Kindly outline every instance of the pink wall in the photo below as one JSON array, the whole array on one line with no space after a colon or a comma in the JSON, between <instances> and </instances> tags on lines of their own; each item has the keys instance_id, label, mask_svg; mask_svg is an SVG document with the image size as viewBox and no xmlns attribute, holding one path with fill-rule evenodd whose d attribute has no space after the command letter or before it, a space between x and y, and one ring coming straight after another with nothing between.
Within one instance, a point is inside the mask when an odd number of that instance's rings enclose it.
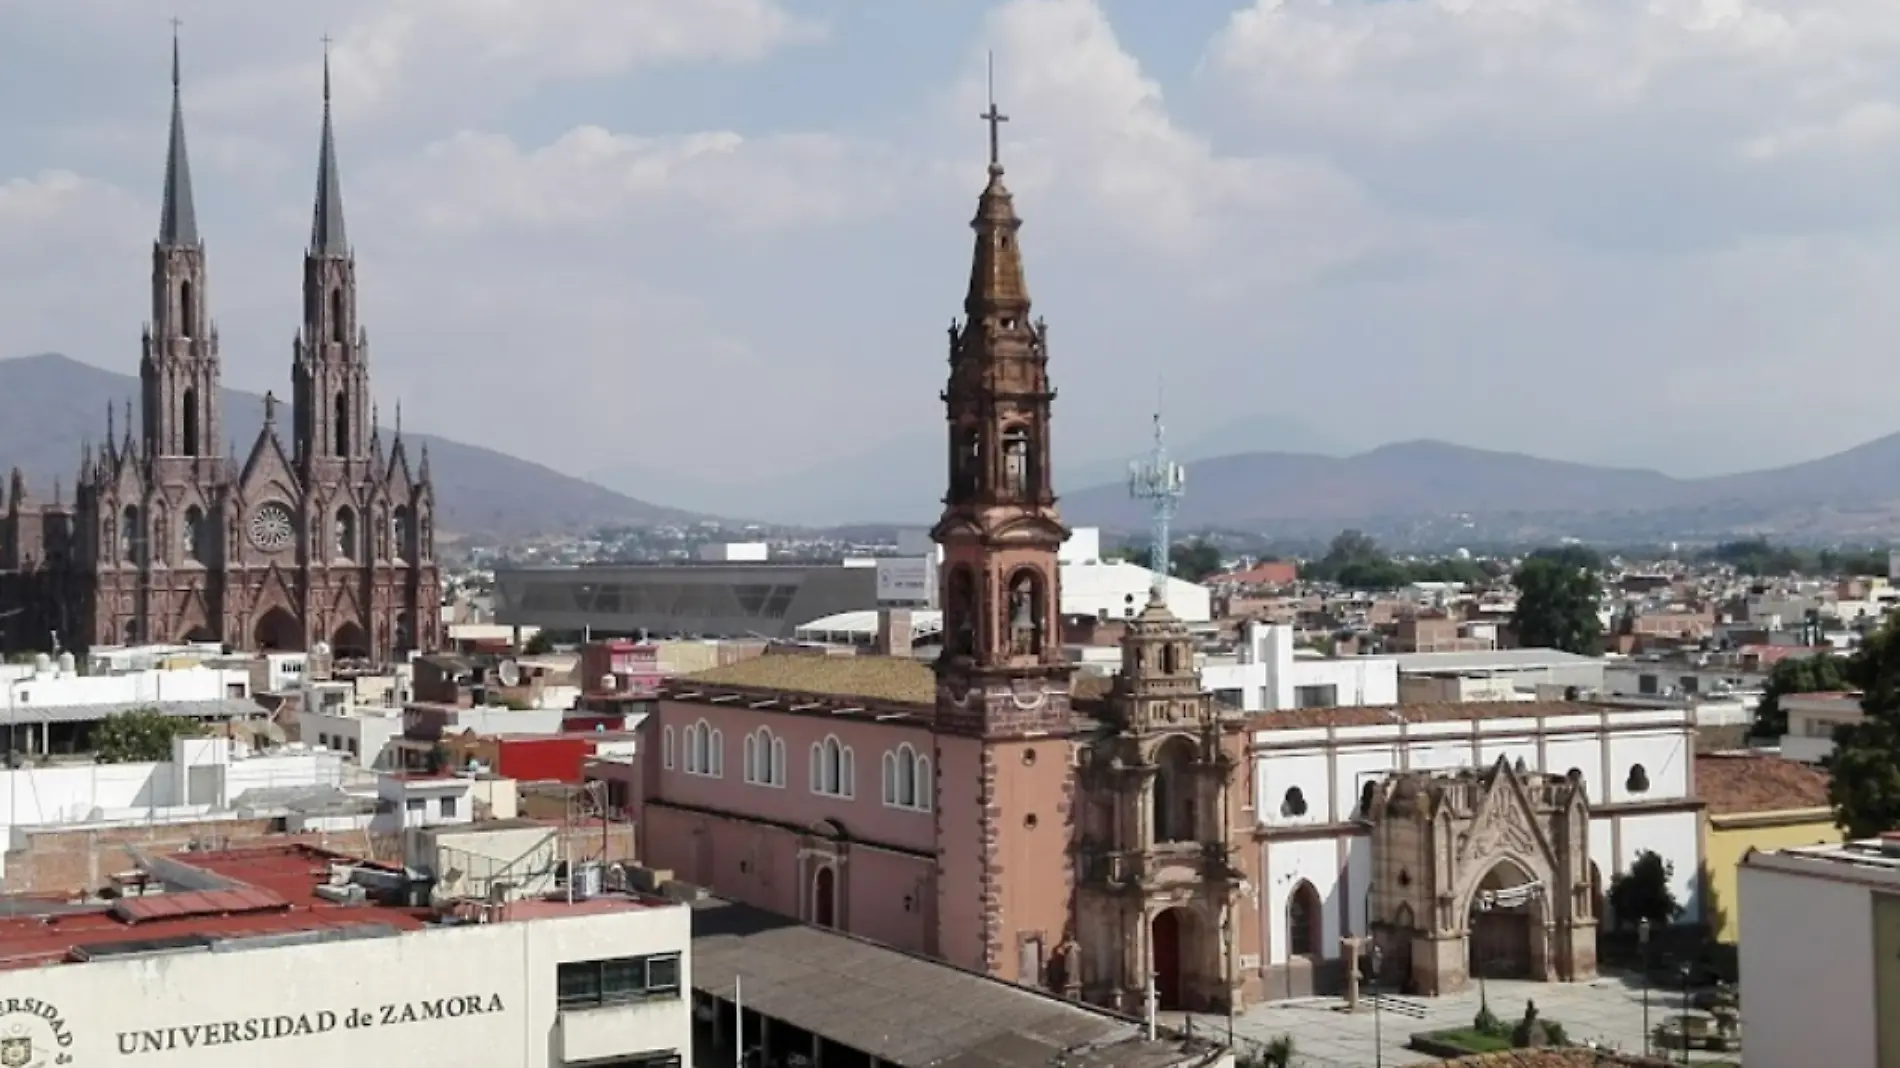
<instances>
[{"instance_id":1,"label":"pink wall","mask_svg":"<svg viewBox=\"0 0 1900 1068\"><path fill-rule=\"evenodd\" d=\"M936 849L936 821L931 813L892 808L883 804L882 756L906 741L928 755L933 738L924 726L855 721L837 717L822 718L747 708L660 701L656 713L642 725L649 737L643 798L809 829L827 819L836 820L852 839L931 853ZM855 790L851 799L815 794L810 790L810 748L830 735L854 750ZM749 784L744 779L743 740L746 732L767 726L786 742L784 788ZM687 773L683 748L686 727L702 719L722 733L724 774L717 779ZM662 768L663 731L671 726L675 751L672 769Z\"/></svg>"},{"instance_id":2,"label":"pink wall","mask_svg":"<svg viewBox=\"0 0 1900 1068\"><path fill-rule=\"evenodd\" d=\"M816 860L799 860L803 834L754 822L655 806L648 809L646 863L725 898L810 921L818 918L810 898ZM911 952L928 953L934 951L934 865L929 858L889 852L857 843L843 847L844 861L835 869L836 895L834 918L838 928Z\"/></svg>"},{"instance_id":3,"label":"pink wall","mask_svg":"<svg viewBox=\"0 0 1900 1068\"><path fill-rule=\"evenodd\" d=\"M981 743L968 738L944 737L939 739L938 807L940 811L942 876L938 885L942 959L957 966L981 972L986 970L984 947L986 904L984 897L981 837L983 753Z\"/></svg>"}]
</instances>

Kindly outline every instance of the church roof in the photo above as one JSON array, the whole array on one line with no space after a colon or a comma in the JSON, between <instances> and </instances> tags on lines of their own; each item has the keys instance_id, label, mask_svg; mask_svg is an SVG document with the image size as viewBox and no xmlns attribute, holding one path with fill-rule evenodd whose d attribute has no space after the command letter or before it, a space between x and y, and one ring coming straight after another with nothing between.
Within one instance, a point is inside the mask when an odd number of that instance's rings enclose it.
<instances>
[{"instance_id":1,"label":"church roof","mask_svg":"<svg viewBox=\"0 0 1900 1068\"><path fill-rule=\"evenodd\" d=\"M885 656L836 656L786 653L768 654L688 675L679 682L737 686L779 692L855 698L919 705L934 705L937 679L929 665L915 659Z\"/></svg>"},{"instance_id":2,"label":"church roof","mask_svg":"<svg viewBox=\"0 0 1900 1068\"><path fill-rule=\"evenodd\" d=\"M1265 711L1250 715L1248 727L1255 730L1292 730L1386 725L1396 723L1426 723L1584 715L1633 711L1623 707L1584 702L1556 701L1531 701L1527 702L1460 702L1383 706L1329 707Z\"/></svg>"},{"instance_id":3,"label":"church roof","mask_svg":"<svg viewBox=\"0 0 1900 1068\"><path fill-rule=\"evenodd\" d=\"M673 695L684 698L698 687L731 687L793 695L803 694L819 698L839 698L933 707L936 699L936 674L927 663L911 658L869 655L834 656L797 653L771 653L684 676L670 688ZM1107 679L1078 671L1071 680L1071 697L1082 699L1102 696L1108 689Z\"/></svg>"}]
</instances>

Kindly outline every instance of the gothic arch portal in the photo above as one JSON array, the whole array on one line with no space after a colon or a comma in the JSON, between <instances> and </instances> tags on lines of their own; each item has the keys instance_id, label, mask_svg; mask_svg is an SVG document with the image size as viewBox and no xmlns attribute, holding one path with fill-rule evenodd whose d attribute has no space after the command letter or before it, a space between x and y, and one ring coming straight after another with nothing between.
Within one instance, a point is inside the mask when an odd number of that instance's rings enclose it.
<instances>
[{"instance_id":1,"label":"gothic arch portal","mask_svg":"<svg viewBox=\"0 0 1900 1068\"><path fill-rule=\"evenodd\" d=\"M369 658L370 654L370 641L369 636L362 626L354 621L344 623L335 630L331 643L332 653L337 660Z\"/></svg>"},{"instance_id":2,"label":"gothic arch portal","mask_svg":"<svg viewBox=\"0 0 1900 1068\"><path fill-rule=\"evenodd\" d=\"M262 615L257 621L253 630L255 645L260 650L277 652L302 651L304 644L303 627L286 608L274 607Z\"/></svg>"},{"instance_id":3,"label":"gothic arch portal","mask_svg":"<svg viewBox=\"0 0 1900 1068\"><path fill-rule=\"evenodd\" d=\"M1373 886L1370 898L1372 934L1392 961L1405 961L1410 972L1392 977L1420 995L1433 996L1461 991L1474 976L1581 982L1596 977L1595 942L1597 924L1588 851L1590 814L1581 783L1565 777L1519 771L1502 758L1490 768L1452 772L1409 772L1390 775L1370 794L1367 815L1373 826Z\"/></svg>"}]
</instances>

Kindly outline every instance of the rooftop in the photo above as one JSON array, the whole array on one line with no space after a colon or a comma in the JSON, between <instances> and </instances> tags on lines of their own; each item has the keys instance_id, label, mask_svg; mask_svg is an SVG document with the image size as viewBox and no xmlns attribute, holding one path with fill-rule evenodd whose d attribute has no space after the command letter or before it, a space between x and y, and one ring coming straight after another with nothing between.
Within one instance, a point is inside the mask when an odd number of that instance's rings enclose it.
<instances>
[{"instance_id":1,"label":"rooftop","mask_svg":"<svg viewBox=\"0 0 1900 1068\"><path fill-rule=\"evenodd\" d=\"M934 705L937 679L929 664L909 658L881 656L845 656L770 653L685 676L673 687L677 690L684 684L726 685L782 692L856 698L920 705Z\"/></svg>"},{"instance_id":2,"label":"rooftop","mask_svg":"<svg viewBox=\"0 0 1900 1068\"><path fill-rule=\"evenodd\" d=\"M1669 1068L1672 1062L1665 1059L1611 1051L1602 1051L1579 1047L1567 1047L1556 1049L1526 1049L1502 1051L1463 1057L1436 1063L1443 1068Z\"/></svg>"},{"instance_id":3,"label":"rooftop","mask_svg":"<svg viewBox=\"0 0 1900 1068\"><path fill-rule=\"evenodd\" d=\"M1698 753L1695 758L1694 776L1698 795L1706 802L1710 816L1756 814L1828 808L1829 773L1818 766L1760 753Z\"/></svg>"},{"instance_id":4,"label":"rooftop","mask_svg":"<svg viewBox=\"0 0 1900 1068\"><path fill-rule=\"evenodd\" d=\"M1889 891L1900 890L1900 832L1891 832L1878 838L1827 845L1804 846L1777 850L1752 850L1743 857L1739 868L1774 871L1785 874L1857 884Z\"/></svg>"},{"instance_id":5,"label":"rooftop","mask_svg":"<svg viewBox=\"0 0 1900 1068\"><path fill-rule=\"evenodd\" d=\"M347 903L324 896L318 889L333 883L338 868L371 874L392 886L402 878L400 870L303 845L283 845L218 852L195 852L142 859L141 867L157 890L108 902L76 906L25 898L0 898L0 970L177 952L222 952L295 942L340 940L395 935L432 926L437 914L433 909L378 903L374 893L361 903ZM642 903L625 896L606 896L575 903L528 901L512 904L503 918L515 920L643 907Z\"/></svg>"},{"instance_id":6,"label":"rooftop","mask_svg":"<svg viewBox=\"0 0 1900 1068\"><path fill-rule=\"evenodd\" d=\"M1630 708L1590 702L1550 701L1507 701L1503 702L1454 702L1408 705L1310 708L1268 711L1250 715L1249 728L1256 730L1283 730L1372 726L1402 723L1411 724L1609 714L1614 715L1668 710Z\"/></svg>"},{"instance_id":7,"label":"rooftop","mask_svg":"<svg viewBox=\"0 0 1900 1068\"><path fill-rule=\"evenodd\" d=\"M1146 1041L1139 1023L1029 988L1005 983L830 930L815 927L746 906L715 900L695 902L693 914L693 982L696 989L731 1002L737 982L746 1008L847 1045L896 1068L1010 1068L1062 1064L1072 1068L1159 1068L1208 1060L1215 1051L1186 1049L1179 1040Z\"/></svg>"},{"instance_id":8,"label":"rooftop","mask_svg":"<svg viewBox=\"0 0 1900 1068\"><path fill-rule=\"evenodd\" d=\"M1601 659L1549 648L1515 648L1491 650L1413 653L1401 653L1394 656L1402 673L1417 673L1475 671L1518 671L1549 667L1583 666L1603 663Z\"/></svg>"},{"instance_id":9,"label":"rooftop","mask_svg":"<svg viewBox=\"0 0 1900 1068\"><path fill-rule=\"evenodd\" d=\"M666 694L675 700L726 687L750 691L881 702L934 709L936 697L936 675L929 663L904 657L865 655L826 655L810 653L770 653L688 675L673 681ZM1108 678L1078 671L1071 677L1070 692L1076 700L1103 697L1111 686Z\"/></svg>"}]
</instances>

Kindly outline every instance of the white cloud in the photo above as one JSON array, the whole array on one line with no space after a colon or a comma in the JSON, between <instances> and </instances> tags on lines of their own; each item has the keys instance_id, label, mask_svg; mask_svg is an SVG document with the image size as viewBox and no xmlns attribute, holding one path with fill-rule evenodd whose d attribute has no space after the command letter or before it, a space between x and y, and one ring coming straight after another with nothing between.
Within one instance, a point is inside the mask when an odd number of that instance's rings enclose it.
<instances>
[{"instance_id":1,"label":"white cloud","mask_svg":"<svg viewBox=\"0 0 1900 1068\"><path fill-rule=\"evenodd\" d=\"M33 177L0 181L0 338L8 344L7 355L62 349L70 345L75 332L90 333L82 324L97 324L100 294L112 292L91 269L91 265L114 256L135 263L145 250L138 234L155 230L157 215L146 213L142 204L110 185L65 171L50 171ZM143 308L131 307L117 327L126 338L136 339Z\"/></svg>"},{"instance_id":2,"label":"white cloud","mask_svg":"<svg viewBox=\"0 0 1900 1068\"><path fill-rule=\"evenodd\" d=\"M411 162L393 169L384 197L414 205L427 228L462 234L499 230L566 231L653 222L685 210L707 227L746 231L825 226L876 215L897 196L887 181L883 163L836 136L789 134L751 140L731 131L712 131L671 138L648 138L587 126L573 129L544 146L525 150L501 134L467 132L429 146Z\"/></svg>"}]
</instances>

